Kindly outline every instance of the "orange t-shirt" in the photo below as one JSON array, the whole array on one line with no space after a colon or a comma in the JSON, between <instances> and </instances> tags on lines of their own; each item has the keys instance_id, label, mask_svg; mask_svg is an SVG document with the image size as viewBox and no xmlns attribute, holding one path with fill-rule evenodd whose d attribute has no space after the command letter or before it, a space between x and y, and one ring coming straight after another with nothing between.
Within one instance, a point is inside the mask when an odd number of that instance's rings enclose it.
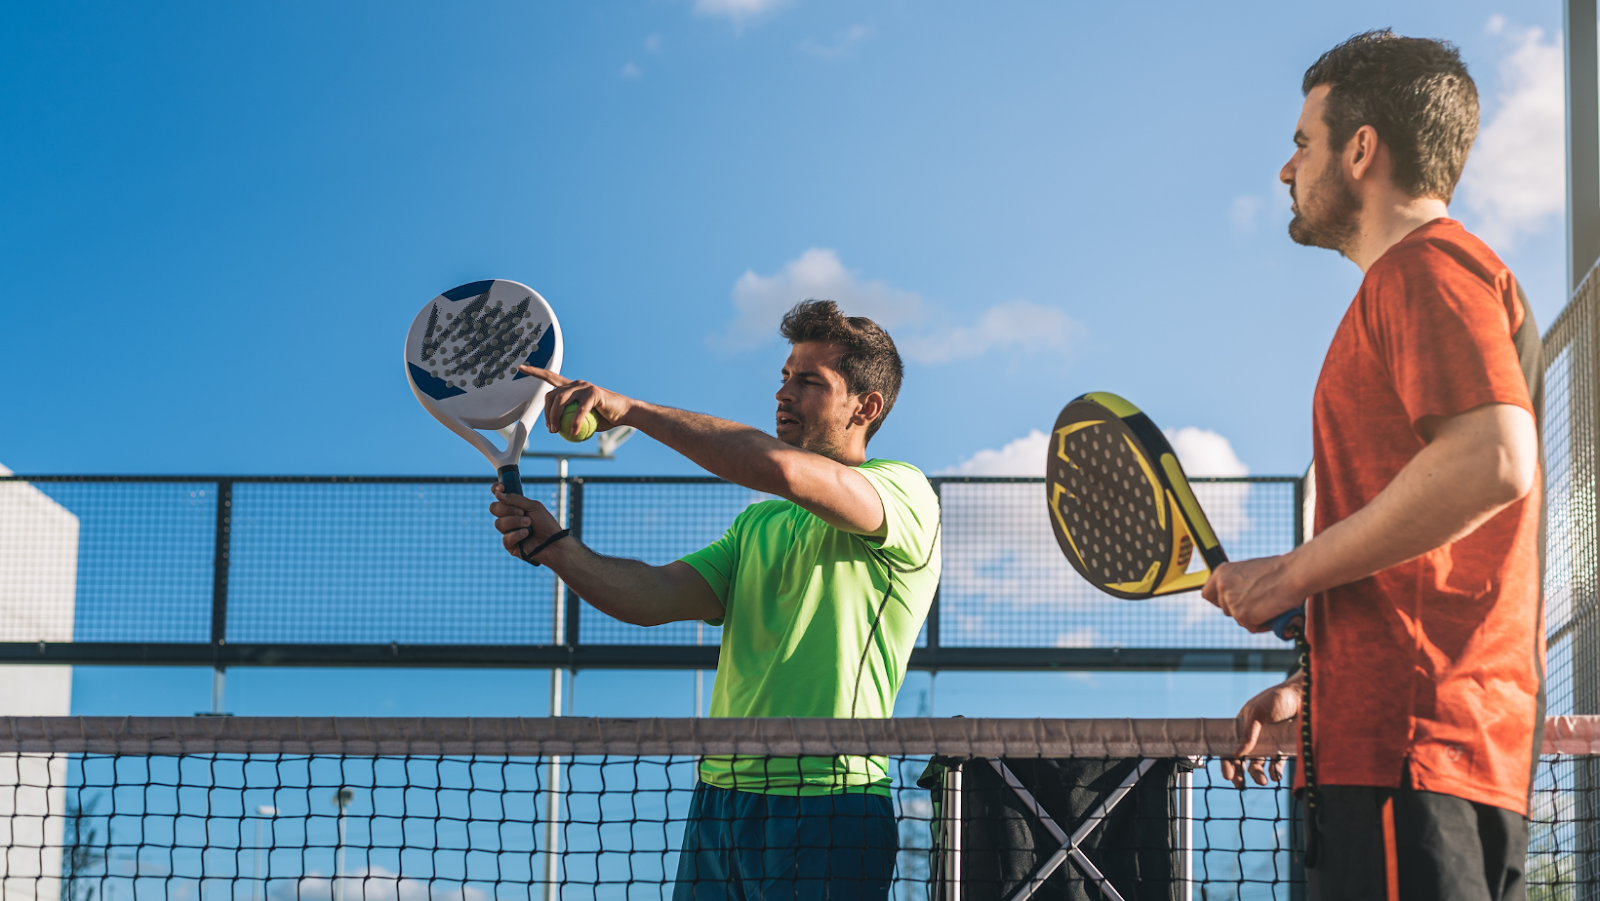
<instances>
[{"instance_id":1,"label":"orange t-shirt","mask_svg":"<svg viewBox=\"0 0 1600 901\"><path fill-rule=\"evenodd\" d=\"M1542 501L1539 487L1468 535L1423 556L1312 597L1307 616L1314 692L1311 707L1316 774L1320 784L1397 787L1408 770L1412 786L1526 814L1534 752L1542 726L1544 655L1539 553ZM1419 228L1388 250L1368 271L1331 344L1316 387L1314 403L1315 530L1319 532L1357 512L1381 492L1425 444L1415 427L1426 416L1449 417L1492 402L1514 405L1538 414L1532 399L1540 396L1537 330L1515 279L1496 255L1455 221L1441 218Z\"/></svg>"}]
</instances>

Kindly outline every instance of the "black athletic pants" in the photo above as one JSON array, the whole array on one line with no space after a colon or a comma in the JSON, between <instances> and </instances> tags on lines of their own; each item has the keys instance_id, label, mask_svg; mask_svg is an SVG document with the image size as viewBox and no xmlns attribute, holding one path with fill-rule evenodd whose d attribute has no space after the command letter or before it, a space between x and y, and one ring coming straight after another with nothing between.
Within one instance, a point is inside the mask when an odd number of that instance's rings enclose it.
<instances>
[{"instance_id":1,"label":"black athletic pants","mask_svg":"<svg viewBox=\"0 0 1600 901\"><path fill-rule=\"evenodd\" d=\"M1411 789L1408 782L1397 789L1354 786L1321 786L1319 792L1320 858L1316 867L1307 869L1309 899L1317 901L1526 901L1525 861L1529 838L1528 820L1514 812L1448 795Z\"/></svg>"}]
</instances>

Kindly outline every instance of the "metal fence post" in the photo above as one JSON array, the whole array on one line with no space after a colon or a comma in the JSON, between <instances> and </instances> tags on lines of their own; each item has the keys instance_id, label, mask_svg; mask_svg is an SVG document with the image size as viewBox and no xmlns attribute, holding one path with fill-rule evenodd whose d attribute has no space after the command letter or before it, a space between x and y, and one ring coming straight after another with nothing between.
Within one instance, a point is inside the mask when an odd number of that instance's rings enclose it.
<instances>
[{"instance_id":1,"label":"metal fence post","mask_svg":"<svg viewBox=\"0 0 1600 901\"><path fill-rule=\"evenodd\" d=\"M559 901L559 849L561 818L561 797L562 759L558 756L551 756L548 765L546 807L545 874L544 901ZM566 588L560 577L552 572L553 586L552 645L559 647L566 646ZM569 519L568 459L558 457L558 471L556 512L559 528L567 528ZM550 671L550 716L557 717L562 716L562 683L565 670L558 667Z\"/></svg>"},{"instance_id":2,"label":"metal fence post","mask_svg":"<svg viewBox=\"0 0 1600 901\"><path fill-rule=\"evenodd\" d=\"M936 586L926 622L926 645L928 649L934 650L940 647L940 587L943 582L942 577ZM943 481L939 479L930 479L934 491L940 508L940 514L941 526L938 540L942 540L942 491Z\"/></svg>"},{"instance_id":3,"label":"metal fence post","mask_svg":"<svg viewBox=\"0 0 1600 901\"><path fill-rule=\"evenodd\" d=\"M1564 5L1564 24L1566 76L1567 160L1567 258L1569 274L1569 292L1575 292L1600 257L1600 45L1597 35L1596 0L1568 0Z\"/></svg>"},{"instance_id":4,"label":"metal fence post","mask_svg":"<svg viewBox=\"0 0 1600 901\"><path fill-rule=\"evenodd\" d=\"M226 644L228 585L231 551L232 500L233 480L224 478L217 481L216 515L214 538L212 605L210 640L213 650L213 674L211 714L223 714L225 683L225 669L219 661L221 645Z\"/></svg>"},{"instance_id":5,"label":"metal fence post","mask_svg":"<svg viewBox=\"0 0 1600 901\"><path fill-rule=\"evenodd\" d=\"M581 541L583 531L584 479L580 477L571 480L569 486L568 516L567 525L572 537ZM567 591L565 597L566 616L565 621L564 644L571 649L580 643L581 599Z\"/></svg>"}]
</instances>

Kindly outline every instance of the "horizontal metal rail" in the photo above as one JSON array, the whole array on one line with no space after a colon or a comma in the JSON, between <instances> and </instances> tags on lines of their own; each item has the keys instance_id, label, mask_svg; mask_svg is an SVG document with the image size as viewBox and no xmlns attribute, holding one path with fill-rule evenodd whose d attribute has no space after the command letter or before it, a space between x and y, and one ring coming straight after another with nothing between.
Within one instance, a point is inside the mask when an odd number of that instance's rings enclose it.
<instances>
[{"instance_id":1,"label":"horizontal metal rail","mask_svg":"<svg viewBox=\"0 0 1600 901\"><path fill-rule=\"evenodd\" d=\"M254 644L51 642L0 642L0 664L211 666L518 668L710 670L717 667L720 652L717 646L667 645L428 645L402 644ZM1264 649L945 647L913 649L910 660L911 669L930 671L1162 671L1283 672L1295 664L1293 650Z\"/></svg>"}]
</instances>

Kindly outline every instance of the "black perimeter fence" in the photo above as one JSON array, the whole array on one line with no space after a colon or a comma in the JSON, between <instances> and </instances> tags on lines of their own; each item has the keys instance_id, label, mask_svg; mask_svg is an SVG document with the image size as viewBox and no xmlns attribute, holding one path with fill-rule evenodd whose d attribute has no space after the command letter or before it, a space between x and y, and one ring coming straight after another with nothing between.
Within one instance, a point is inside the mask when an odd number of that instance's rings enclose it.
<instances>
[{"instance_id":1,"label":"black perimeter fence","mask_svg":"<svg viewBox=\"0 0 1600 901\"><path fill-rule=\"evenodd\" d=\"M644 628L621 623L566 595L548 569L532 567L503 553L488 512L490 477L146 477L50 475L0 478L0 662L170 664L225 667L270 665L716 668L720 630L695 622ZM1194 593L1139 602L1116 600L1093 589L1070 568L1051 535L1042 478L934 477L943 515L942 581L910 666L921 669L1140 669L1285 670L1294 663L1291 650L1275 638L1244 633ZM720 537L741 509L766 496L714 478L590 477L565 479L528 477L524 489L556 510L564 487L569 527L596 552L664 564ZM1288 552L1303 533L1302 481L1294 476L1195 480L1197 492L1224 543L1237 558Z\"/></svg>"}]
</instances>

